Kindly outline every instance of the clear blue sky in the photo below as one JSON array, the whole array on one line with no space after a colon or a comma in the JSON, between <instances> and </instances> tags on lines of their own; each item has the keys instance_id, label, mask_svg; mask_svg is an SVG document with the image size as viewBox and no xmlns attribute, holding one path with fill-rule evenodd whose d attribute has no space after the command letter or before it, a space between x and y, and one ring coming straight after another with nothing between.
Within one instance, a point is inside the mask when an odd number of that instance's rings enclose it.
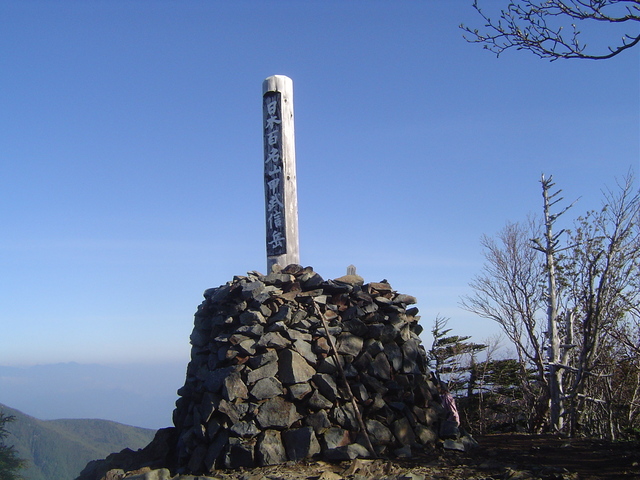
<instances>
[{"instance_id":1,"label":"clear blue sky","mask_svg":"<svg viewBox=\"0 0 640 480\"><path fill-rule=\"evenodd\" d=\"M326 278L342 276L351 263L368 282L387 278L396 290L417 296L426 331L438 313L450 318L455 334L471 334L477 342L497 331L495 326L460 309L458 302L483 264L479 240L482 234L494 234L509 220L521 220L541 207L539 174L552 174L568 200L581 197L574 215L599 206L601 189L632 168L639 174L640 48L606 61L546 61L524 52L506 52L500 58L464 41L459 25L481 26L469 0L381 1L56 1L0 1L0 366L66 362L114 364L188 361L193 315L203 291L251 270L265 271L261 119L261 83L268 75L285 74L294 80L298 172L301 260Z\"/></svg>"}]
</instances>

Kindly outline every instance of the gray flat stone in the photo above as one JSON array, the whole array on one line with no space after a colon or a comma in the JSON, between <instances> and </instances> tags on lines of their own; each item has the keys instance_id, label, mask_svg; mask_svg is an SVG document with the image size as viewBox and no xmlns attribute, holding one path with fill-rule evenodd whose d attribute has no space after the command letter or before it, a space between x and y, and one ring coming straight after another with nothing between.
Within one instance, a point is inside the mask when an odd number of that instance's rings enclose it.
<instances>
[{"instance_id":1,"label":"gray flat stone","mask_svg":"<svg viewBox=\"0 0 640 480\"><path fill-rule=\"evenodd\" d=\"M313 348L310 342L305 340L298 339L294 341L293 346L296 352L303 356L308 363L313 366L317 365L318 361L317 355L313 352Z\"/></svg>"},{"instance_id":2,"label":"gray flat stone","mask_svg":"<svg viewBox=\"0 0 640 480\"><path fill-rule=\"evenodd\" d=\"M398 372L402 370L403 356L402 351L398 345L394 343L385 343L384 346L384 351L391 366L394 371Z\"/></svg>"},{"instance_id":3,"label":"gray flat stone","mask_svg":"<svg viewBox=\"0 0 640 480\"><path fill-rule=\"evenodd\" d=\"M282 349L288 346L291 342L283 337L280 333L276 332L268 332L263 335L260 339L257 344L258 347L265 347L278 349Z\"/></svg>"},{"instance_id":4,"label":"gray flat stone","mask_svg":"<svg viewBox=\"0 0 640 480\"><path fill-rule=\"evenodd\" d=\"M247 384L252 385L261 380L265 378L274 377L278 371L278 363L275 361L273 361L247 373Z\"/></svg>"},{"instance_id":5,"label":"gray flat stone","mask_svg":"<svg viewBox=\"0 0 640 480\"><path fill-rule=\"evenodd\" d=\"M270 350L262 354L256 355L249 359L248 364L252 369L256 369L269 363L276 362L278 358L276 350Z\"/></svg>"},{"instance_id":6,"label":"gray flat stone","mask_svg":"<svg viewBox=\"0 0 640 480\"><path fill-rule=\"evenodd\" d=\"M340 461L353 460L357 458L367 458L371 455L367 448L357 443L353 443L348 445L325 450L323 453L324 458L330 461ZM358 478L358 475L354 476Z\"/></svg>"},{"instance_id":7,"label":"gray flat stone","mask_svg":"<svg viewBox=\"0 0 640 480\"><path fill-rule=\"evenodd\" d=\"M242 381L240 373L233 373L224 379L222 395L223 394L224 398L230 402L234 402L236 399L240 399L244 400L248 398L248 390L246 384Z\"/></svg>"},{"instance_id":8,"label":"gray flat stone","mask_svg":"<svg viewBox=\"0 0 640 480\"><path fill-rule=\"evenodd\" d=\"M320 373L313 376L313 381L316 386L321 394L331 402L335 401L339 396L339 392L336 383L334 379L330 374Z\"/></svg>"},{"instance_id":9,"label":"gray flat stone","mask_svg":"<svg viewBox=\"0 0 640 480\"><path fill-rule=\"evenodd\" d=\"M391 366L384 352L380 352L374 359L370 366L370 370L371 374L378 378L382 380L387 380L391 379Z\"/></svg>"},{"instance_id":10,"label":"gray flat stone","mask_svg":"<svg viewBox=\"0 0 640 480\"><path fill-rule=\"evenodd\" d=\"M251 468L255 466L254 456L256 439L245 439L234 437L229 437L229 451L225 457L225 466L228 468L234 469L242 467Z\"/></svg>"},{"instance_id":11,"label":"gray flat stone","mask_svg":"<svg viewBox=\"0 0 640 480\"><path fill-rule=\"evenodd\" d=\"M339 353L349 355L357 356L362 349L364 342L362 338L351 333L344 332L337 336L337 343L336 347Z\"/></svg>"},{"instance_id":12,"label":"gray flat stone","mask_svg":"<svg viewBox=\"0 0 640 480\"><path fill-rule=\"evenodd\" d=\"M282 433L282 437L286 452L289 460L296 461L304 459L320 453L321 449L312 427L307 426L295 429L288 430Z\"/></svg>"},{"instance_id":13,"label":"gray flat stone","mask_svg":"<svg viewBox=\"0 0 640 480\"><path fill-rule=\"evenodd\" d=\"M259 436L257 446L257 458L258 464L262 466L271 465L275 465L285 463L287 460L286 452L281 437L281 432L274 430L266 430Z\"/></svg>"},{"instance_id":14,"label":"gray flat stone","mask_svg":"<svg viewBox=\"0 0 640 480\"><path fill-rule=\"evenodd\" d=\"M256 425L254 421L241 421L229 427L230 432L240 437L246 438L250 438L258 435L261 431Z\"/></svg>"},{"instance_id":15,"label":"gray flat stone","mask_svg":"<svg viewBox=\"0 0 640 480\"><path fill-rule=\"evenodd\" d=\"M438 439L438 437L434 430L424 425L419 424L414 427L414 429L417 438L420 443L424 445L431 444L435 444Z\"/></svg>"},{"instance_id":16,"label":"gray flat stone","mask_svg":"<svg viewBox=\"0 0 640 480\"><path fill-rule=\"evenodd\" d=\"M288 428L296 421L300 418L293 403L287 401L281 397L275 397L268 400L260 406L256 419L261 428L265 429L274 428Z\"/></svg>"},{"instance_id":17,"label":"gray flat stone","mask_svg":"<svg viewBox=\"0 0 640 480\"><path fill-rule=\"evenodd\" d=\"M312 394L308 401L308 407L312 410L317 411L333 407L333 402L332 402L322 395L316 390Z\"/></svg>"},{"instance_id":18,"label":"gray flat stone","mask_svg":"<svg viewBox=\"0 0 640 480\"><path fill-rule=\"evenodd\" d=\"M384 424L377 420L373 419L370 419L365 422L367 431L373 444L389 445L393 441L394 437L390 429L385 426Z\"/></svg>"},{"instance_id":19,"label":"gray flat stone","mask_svg":"<svg viewBox=\"0 0 640 480\"><path fill-rule=\"evenodd\" d=\"M446 439L443 444L443 448L448 450L452 450L464 452L465 450L465 445L461 442L450 439Z\"/></svg>"},{"instance_id":20,"label":"gray flat stone","mask_svg":"<svg viewBox=\"0 0 640 480\"><path fill-rule=\"evenodd\" d=\"M314 430L317 436L323 432L328 428L331 427L331 423L328 417L326 410L319 410L319 411L308 415L305 417L304 422L306 426L311 426Z\"/></svg>"},{"instance_id":21,"label":"gray flat stone","mask_svg":"<svg viewBox=\"0 0 640 480\"><path fill-rule=\"evenodd\" d=\"M400 444L405 445L414 445L416 442L415 435L409 422L405 417L404 417L394 422L391 427L396 438Z\"/></svg>"},{"instance_id":22,"label":"gray flat stone","mask_svg":"<svg viewBox=\"0 0 640 480\"><path fill-rule=\"evenodd\" d=\"M345 405L339 406L334 407L331 411L330 416L336 424L342 427L347 430L352 431L357 431L359 427L356 414L352 404L347 402Z\"/></svg>"},{"instance_id":23,"label":"gray flat stone","mask_svg":"<svg viewBox=\"0 0 640 480\"><path fill-rule=\"evenodd\" d=\"M278 358L278 375L281 382L285 385L289 385L298 383L307 382L315 373L315 369L307 363L307 361L298 353L290 349L285 349L280 351Z\"/></svg>"},{"instance_id":24,"label":"gray flat stone","mask_svg":"<svg viewBox=\"0 0 640 480\"><path fill-rule=\"evenodd\" d=\"M281 383L277 378L273 377L266 377L256 382L255 385L251 388L250 393L255 399L259 400L263 400L272 398L283 394L284 390Z\"/></svg>"},{"instance_id":25,"label":"gray flat stone","mask_svg":"<svg viewBox=\"0 0 640 480\"><path fill-rule=\"evenodd\" d=\"M289 395L292 400L300 400L310 394L313 390L310 384L306 382L302 383L293 384L288 387Z\"/></svg>"},{"instance_id":26,"label":"gray flat stone","mask_svg":"<svg viewBox=\"0 0 640 480\"><path fill-rule=\"evenodd\" d=\"M323 442L327 449L331 449L347 445L351 442L348 430L342 428L336 427L331 427L326 430L322 435Z\"/></svg>"},{"instance_id":27,"label":"gray flat stone","mask_svg":"<svg viewBox=\"0 0 640 480\"><path fill-rule=\"evenodd\" d=\"M171 480L172 477L169 470L165 468L160 469L152 470L151 471L140 474L130 476L126 476L127 480ZM121 476L117 478L122 478Z\"/></svg>"}]
</instances>

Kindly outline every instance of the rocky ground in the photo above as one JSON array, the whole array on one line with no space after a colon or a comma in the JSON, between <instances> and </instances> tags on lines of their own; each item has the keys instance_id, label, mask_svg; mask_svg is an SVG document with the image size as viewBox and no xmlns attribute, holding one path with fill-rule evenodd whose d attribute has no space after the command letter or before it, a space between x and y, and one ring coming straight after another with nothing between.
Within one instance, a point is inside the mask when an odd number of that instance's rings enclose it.
<instances>
[{"instance_id":1,"label":"rocky ground","mask_svg":"<svg viewBox=\"0 0 640 480\"><path fill-rule=\"evenodd\" d=\"M408 459L384 460L370 460L360 459L337 463L317 461L240 470L220 470L206 479L231 480L339 480L344 479L371 480L486 479L550 479L592 480L599 479L640 479L640 444L636 442L611 442L583 439L569 439L548 435L501 434L476 437L480 445L474 452L463 453L435 448ZM150 478L164 479L163 475L153 476L139 471L132 474L140 480ZM204 477L180 476L173 478L184 480L205 479Z\"/></svg>"}]
</instances>

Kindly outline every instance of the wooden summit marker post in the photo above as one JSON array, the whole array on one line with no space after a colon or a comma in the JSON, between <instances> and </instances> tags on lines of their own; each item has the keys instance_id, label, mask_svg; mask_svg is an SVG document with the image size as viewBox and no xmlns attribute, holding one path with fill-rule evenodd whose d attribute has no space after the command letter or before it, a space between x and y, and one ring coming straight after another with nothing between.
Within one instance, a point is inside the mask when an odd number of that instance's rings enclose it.
<instances>
[{"instance_id":1,"label":"wooden summit marker post","mask_svg":"<svg viewBox=\"0 0 640 480\"><path fill-rule=\"evenodd\" d=\"M293 103L293 81L289 78L280 74L264 79L263 87L264 170L266 231L267 268L268 274L275 265L285 266L299 263L298 218Z\"/></svg>"}]
</instances>

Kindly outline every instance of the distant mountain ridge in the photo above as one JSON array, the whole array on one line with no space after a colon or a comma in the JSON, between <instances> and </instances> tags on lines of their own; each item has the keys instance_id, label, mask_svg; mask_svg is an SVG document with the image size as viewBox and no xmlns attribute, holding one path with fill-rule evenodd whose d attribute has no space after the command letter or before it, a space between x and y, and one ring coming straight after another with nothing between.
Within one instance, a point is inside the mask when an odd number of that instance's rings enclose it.
<instances>
[{"instance_id":1,"label":"distant mountain ridge","mask_svg":"<svg viewBox=\"0 0 640 480\"><path fill-rule=\"evenodd\" d=\"M176 391L184 383L187 360L182 361L172 361L151 364L135 363L103 365L99 364L84 364L72 362L24 366L0 366L0 404L7 405L40 419L79 418L97 418L113 420L119 423L153 429L163 428L172 424L172 413L177 396ZM34 394L34 392L46 392L46 395Z\"/></svg>"},{"instance_id":2,"label":"distant mountain ridge","mask_svg":"<svg viewBox=\"0 0 640 480\"><path fill-rule=\"evenodd\" d=\"M137 450L146 446L153 438L155 430L130 426L106 420L87 419L40 420L0 403L0 411L15 417L15 421L5 425L10 434L6 441L15 446L19 456L28 461L28 468L20 472L26 480L71 480L76 478L89 461L104 458L110 454L126 448Z\"/></svg>"}]
</instances>

